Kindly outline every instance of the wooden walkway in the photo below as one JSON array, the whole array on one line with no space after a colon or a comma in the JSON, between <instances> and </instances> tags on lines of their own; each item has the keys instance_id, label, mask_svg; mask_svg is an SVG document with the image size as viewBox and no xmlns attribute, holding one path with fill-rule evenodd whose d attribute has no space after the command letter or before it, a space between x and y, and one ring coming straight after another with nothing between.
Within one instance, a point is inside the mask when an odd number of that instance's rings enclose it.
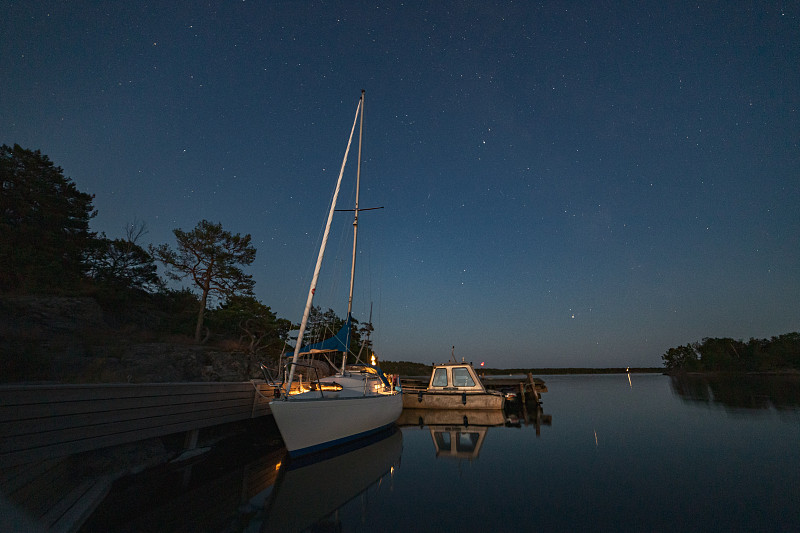
<instances>
[{"instance_id":1,"label":"wooden walkway","mask_svg":"<svg viewBox=\"0 0 800 533\"><path fill-rule=\"evenodd\" d=\"M83 466L78 456L55 458L4 469L0 473L0 484L3 494L0 498L0 531L35 531L53 533L76 533L100 511L99 523L103 524L116 507L125 510L122 514L127 529L133 531L156 531L163 529L191 531L224 530L239 508L250 505L251 498L264 491L275 482L281 462L285 456L285 448L279 447L253 462L219 474L212 479L206 480L205 475L193 482L193 461L172 465L178 473L180 482L175 496L142 507L142 500L148 500L147 494L111 490L115 481L131 472L131 465L121 465L94 463L88 468ZM126 507L130 500L137 511L134 515ZM225 523L213 523L224 516Z\"/></svg>"},{"instance_id":2,"label":"wooden walkway","mask_svg":"<svg viewBox=\"0 0 800 533\"><path fill-rule=\"evenodd\" d=\"M72 464L69 455L179 433L186 433L185 446L192 449L196 444L199 431L203 428L270 415L269 402L273 397L274 388L262 382L206 383L47 385L0 385L0 527L0 531L19 520L32 519L36 528L56 532L75 532L105 497L115 479L127 471L122 467L90 475ZM264 484L255 479L255 486Z\"/></svg>"},{"instance_id":3,"label":"wooden walkway","mask_svg":"<svg viewBox=\"0 0 800 533\"><path fill-rule=\"evenodd\" d=\"M530 401L541 403L541 394L547 392L547 388L542 380L533 378L532 374L528 373L525 379L514 378L499 376L487 376L482 378L482 382L487 389L516 393L518 399L524 403Z\"/></svg>"},{"instance_id":4,"label":"wooden walkway","mask_svg":"<svg viewBox=\"0 0 800 533\"><path fill-rule=\"evenodd\" d=\"M49 385L0 385L0 468L182 432L188 432L190 439L201 428L258 417L270 414L268 402L273 398L273 387L260 382L207 383Z\"/></svg>"}]
</instances>

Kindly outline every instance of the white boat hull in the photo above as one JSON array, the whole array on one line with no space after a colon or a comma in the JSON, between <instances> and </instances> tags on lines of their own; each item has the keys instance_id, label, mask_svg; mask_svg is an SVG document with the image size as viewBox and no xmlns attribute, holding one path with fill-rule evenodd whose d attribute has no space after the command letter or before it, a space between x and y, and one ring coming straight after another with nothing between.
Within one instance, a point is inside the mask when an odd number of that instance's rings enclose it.
<instances>
[{"instance_id":1,"label":"white boat hull","mask_svg":"<svg viewBox=\"0 0 800 533\"><path fill-rule=\"evenodd\" d=\"M448 409L471 410L500 410L504 408L505 399L502 394L489 391L480 393L428 391L405 392L403 402L406 409Z\"/></svg>"},{"instance_id":2,"label":"white boat hull","mask_svg":"<svg viewBox=\"0 0 800 533\"><path fill-rule=\"evenodd\" d=\"M394 423L400 415L403 407L402 395L399 391L387 394L339 397L326 393L322 399L315 393L294 396L287 400L274 400L269 404L289 454L293 457L315 452L347 442L376 432Z\"/></svg>"}]
</instances>

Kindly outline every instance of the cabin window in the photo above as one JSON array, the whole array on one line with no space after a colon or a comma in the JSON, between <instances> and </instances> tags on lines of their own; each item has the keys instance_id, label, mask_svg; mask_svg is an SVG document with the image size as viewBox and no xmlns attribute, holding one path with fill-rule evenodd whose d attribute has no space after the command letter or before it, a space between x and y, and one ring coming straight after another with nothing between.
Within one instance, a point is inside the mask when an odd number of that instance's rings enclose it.
<instances>
[{"instance_id":1,"label":"cabin window","mask_svg":"<svg viewBox=\"0 0 800 533\"><path fill-rule=\"evenodd\" d=\"M451 436L449 432L438 431L434 433L434 437L437 448L440 451L451 451Z\"/></svg>"},{"instance_id":2,"label":"cabin window","mask_svg":"<svg viewBox=\"0 0 800 533\"><path fill-rule=\"evenodd\" d=\"M467 368L455 368L452 370L453 376L454 386L459 387L474 387L475 383L470 374Z\"/></svg>"},{"instance_id":3,"label":"cabin window","mask_svg":"<svg viewBox=\"0 0 800 533\"><path fill-rule=\"evenodd\" d=\"M456 444L456 450L459 452L474 452L477 446L479 438L479 434L474 432L464 433L459 432L457 435Z\"/></svg>"},{"instance_id":4,"label":"cabin window","mask_svg":"<svg viewBox=\"0 0 800 533\"><path fill-rule=\"evenodd\" d=\"M435 370L433 377L432 386L437 387L447 387L447 374L445 368L440 368Z\"/></svg>"}]
</instances>

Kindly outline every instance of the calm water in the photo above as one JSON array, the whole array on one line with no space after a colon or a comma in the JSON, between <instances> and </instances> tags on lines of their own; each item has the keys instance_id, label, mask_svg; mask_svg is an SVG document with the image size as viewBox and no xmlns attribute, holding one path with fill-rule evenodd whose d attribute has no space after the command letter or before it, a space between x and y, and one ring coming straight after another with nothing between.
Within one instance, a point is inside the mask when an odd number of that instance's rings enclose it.
<instances>
[{"instance_id":1,"label":"calm water","mask_svg":"<svg viewBox=\"0 0 800 533\"><path fill-rule=\"evenodd\" d=\"M500 420L475 413L449 415L405 412L399 430L362 448L311 465L288 461L280 448L234 449L216 454L187 469L123 480L86 524L84 531L293 531L531 531L800 531L800 393L797 380L751 379L739 382L695 380L682 383L662 375L622 375L592 376L544 376L548 388L542 410Z\"/></svg>"}]
</instances>

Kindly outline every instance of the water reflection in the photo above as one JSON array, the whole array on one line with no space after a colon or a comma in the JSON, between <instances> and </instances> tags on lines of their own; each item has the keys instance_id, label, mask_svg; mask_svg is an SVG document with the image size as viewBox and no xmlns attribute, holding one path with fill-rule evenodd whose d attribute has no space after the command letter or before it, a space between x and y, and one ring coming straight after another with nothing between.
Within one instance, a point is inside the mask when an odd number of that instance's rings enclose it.
<instances>
[{"instance_id":1,"label":"water reflection","mask_svg":"<svg viewBox=\"0 0 800 533\"><path fill-rule=\"evenodd\" d=\"M237 530L237 524L249 521L248 502L262 494L268 494L276 480L286 453L286 448L255 446L245 442L223 445L191 461L163 465L117 481L108 495L80 529L82 533L95 532L191 531L196 532Z\"/></svg>"},{"instance_id":2,"label":"water reflection","mask_svg":"<svg viewBox=\"0 0 800 533\"><path fill-rule=\"evenodd\" d=\"M336 455L317 456L288 461L282 465L277 481L266 501L259 531L302 531L310 528L334 531L340 530L338 510L349 501L373 488L379 490L383 481L392 475L399 465L403 447L402 433L396 427L370 439L364 439L347 449L339 448ZM252 522L247 531L255 531Z\"/></svg>"},{"instance_id":3,"label":"water reflection","mask_svg":"<svg viewBox=\"0 0 800 533\"><path fill-rule=\"evenodd\" d=\"M505 413L506 420L505 425L509 427L533 426L537 437L541 435L541 430L542 426L552 426L552 414L545 414L541 404L529 408L528 404L517 404L510 408L506 408Z\"/></svg>"},{"instance_id":4,"label":"water reflection","mask_svg":"<svg viewBox=\"0 0 800 533\"><path fill-rule=\"evenodd\" d=\"M473 460L478 458L482 446L490 426L504 426L506 421L503 411L496 410L457 410L404 409L397 423L401 426L416 426L423 430L427 428L432 440L437 458L449 458Z\"/></svg>"},{"instance_id":5,"label":"water reflection","mask_svg":"<svg viewBox=\"0 0 800 533\"><path fill-rule=\"evenodd\" d=\"M252 446L249 440L222 445L192 461L163 465L118 481L102 503L80 529L83 533L96 532L186 531L199 532L240 531L250 533L268 531L337 530L338 510L349 501L382 484L399 466L403 448L402 433L397 427L338 449L333 453L313 455L296 460L290 459L284 447Z\"/></svg>"},{"instance_id":6,"label":"water reflection","mask_svg":"<svg viewBox=\"0 0 800 533\"><path fill-rule=\"evenodd\" d=\"M404 409L397 422L397 426L417 426L421 428L425 426L501 426L506 424L506 418L504 412L500 410L447 410L425 409Z\"/></svg>"},{"instance_id":7,"label":"water reflection","mask_svg":"<svg viewBox=\"0 0 800 533\"><path fill-rule=\"evenodd\" d=\"M471 461L477 459L489 431L490 427L510 427L535 426L537 436L540 435L542 425L552 425L552 416L544 414L541 406L530 407L522 405L518 410L443 410L421 409L404 409L396 424L401 427L415 427L429 431L435 452L437 458L465 459Z\"/></svg>"},{"instance_id":8,"label":"water reflection","mask_svg":"<svg viewBox=\"0 0 800 533\"><path fill-rule=\"evenodd\" d=\"M314 463L288 462L281 445L224 447L196 459L193 464L172 465L118 484L83 531L173 531L249 533L278 530L337 531L525 531L534 528L552 531L800 531L800 507L796 506L800 485L800 391L795 380L747 378L723 383L708 376L679 380L662 375L550 376L547 407L558 423L540 407L522 406L507 412L403 411L401 431L366 448Z\"/></svg>"},{"instance_id":9,"label":"water reflection","mask_svg":"<svg viewBox=\"0 0 800 533\"><path fill-rule=\"evenodd\" d=\"M669 377L672 391L685 401L703 405L720 404L729 409L765 410L773 407L777 409L800 409L800 376L764 375L677 375Z\"/></svg>"}]
</instances>

